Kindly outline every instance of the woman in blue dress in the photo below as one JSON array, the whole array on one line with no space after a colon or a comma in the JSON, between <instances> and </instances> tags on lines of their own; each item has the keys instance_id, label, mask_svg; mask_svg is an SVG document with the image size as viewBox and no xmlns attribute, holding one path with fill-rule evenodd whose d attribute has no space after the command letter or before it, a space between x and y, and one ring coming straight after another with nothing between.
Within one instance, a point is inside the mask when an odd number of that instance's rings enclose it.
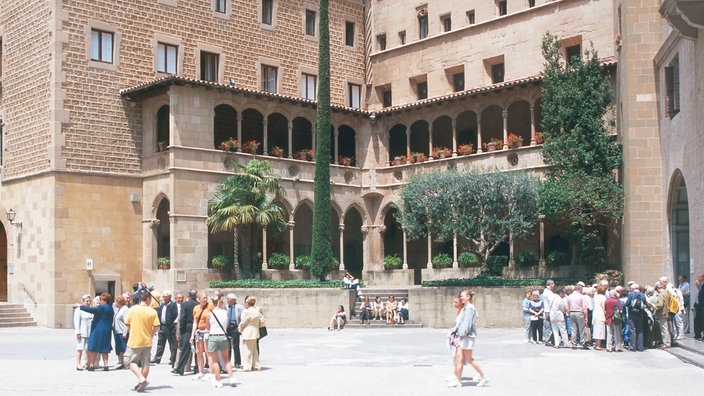
<instances>
[{"instance_id":1,"label":"woman in blue dress","mask_svg":"<svg viewBox=\"0 0 704 396\"><path fill-rule=\"evenodd\" d=\"M100 301L98 305L94 307L90 306L80 306L79 309L94 314L87 350L88 357L87 370L92 372L98 367L99 357L102 355L104 366L104 371L108 371L108 357L109 353L112 349L111 343L112 333L112 326L114 311L112 307L113 297L108 293L102 293L100 296Z\"/></svg>"}]
</instances>

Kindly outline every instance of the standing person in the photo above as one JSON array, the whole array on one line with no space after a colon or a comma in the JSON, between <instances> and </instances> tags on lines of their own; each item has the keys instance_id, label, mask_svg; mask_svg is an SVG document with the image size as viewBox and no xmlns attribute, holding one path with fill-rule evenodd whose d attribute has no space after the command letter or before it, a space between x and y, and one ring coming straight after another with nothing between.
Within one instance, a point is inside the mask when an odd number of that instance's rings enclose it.
<instances>
[{"instance_id":1,"label":"standing person","mask_svg":"<svg viewBox=\"0 0 704 396\"><path fill-rule=\"evenodd\" d=\"M459 336L456 329L457 325L455 325L448 334L447 339L453 361L453 374L446 378L445 382L448 382L448 386L453 387L462 386L457 384L458 379L455 373L455 369L457 356L457 350L459 347L456 342L459 338ZM456 315L455 322L456 322L461 314L464 307L460 298L461 297L457 296L453 298L452 305L456 311Z\"/></svg>"},{"instance_id":2,"label":"standing person","mask_svg":"<svg viewBox=\"0 0 704 396\"><path fill-rule=\"evenodd\" d=\"M553 333L554 341L554 348L558 349L562 346L568 346L569 340L566 329L566 306L564 298L564 289L560 287L561 288L556 289L550 309L550 321Z\"/></svg>"},{"instance_id":3,"label":"standing person","mask_svg":"<svg viewBox=\"0 0 704 396\"><path fill-rule=\"evenodd\" d=\"M464 289L460 294L460 298L463 304L462 312L456 317L455 326L453 330L459 337L454 342L457 347L455 354L455 381L448 382L448 387L461 387L463 382L461 382L464 363L470 363L480 376L480 380L476 386L481 387L488 386L488 379L478 363L473 359L472 354L477 334L476 327L477 311L472 301L475 293Z\"/></svg>"},{"instance_id":4,"label":"standing person","mask_svg":"<svg viewBox=\"0 0 704 396\"><path fill-rule=\"evenodd\" d=\"M611 352L615 351L619 352L623 351L622 347L621 328L623 315L621 315L622 309L621 301L618 298L620 293L616 290L609 290L609 297L604 304L606 331L606 348L607 352Z\"/></svg>"},{"instance_id":5,"label":"standing person","mask_svg":"<svg viewBox=\"0 0 704 396\"><path fill-rule=\"evenodd\" d=\"M537 344L543 342L543 316L545 308L544 305L544 301L540 300L540 294L538 290L534 290L531 294L531 300L529 304L529 311L531 315L530 335L531 335L533 343Z\"/></svg>"},{"instance_id":6,"label":"standing person","mask_svg":"<svg viewBox=\"0 0 704 396\"><path fill-rule=\"evenodd\" d=\"M77 353L76 360L76 371L82 371L84 367L81 363L83 351L87 349L89 337L91 332L91 326L93 315L76 307L73 318L76 340ZM85 294L81 298L80 304L86 306L90 306L92 299L89 294ZM86 352L86 360L88 361L88 355Z\"/></svg>"},{"instance_id":7,"label":"standing person","mask_svg":"<svg viewBox=\"0 0 704 396\"><path fill-rule=\"evenodd\" d=\"M87 306L83 305L79 307L82 310L93 314L94 316L91 328L91 332L88 344L88 371L94 371L98 366L100 356L102 356L104 366L103 370L108 372L108 355L112 348L112 325L114 313L112 305L113 299L109 293L103 293L98 296L99 302L96 307Z\"/></svg>"},{"instance_id":8,"label":"standing person","mask_svg":"<svg viewBox=\"0 0 704 396\"><path fill-rule=\"evenodd\" d=\"M207 357L206 356L206 350L207 350L205 338L207 325L206 314L214 307L209 303L207 294L205 292L201 292L198 297L199 304L193 308L193 326L191 334L191 342L196 350L196 364L198 368L198 372L193 380L204 379L204 368ZM209 362L210 367L211 362Z\"/></svg>"},{"instance_id":9,"label":"standing person","mask_svg":"<svg viewBox=\"0 0 704 396\"><path fill-rule=\"evenodd\" d=\"M661 342L662 342L661 349L670 348L671 342L670 321L668 308L670 301L671 295L660 282L656 282L655 287L655 291L657 294L657 301L654 306L655 312L655 316L660 326Z\"/></svg>"},{"instance_id":10,"label":"standing person","mask_svg":"<svg viewBox=\"0 0 704 396\"><path fill-rule=\"evenodd\" d=\"M183 375L187 365L190 371L190 360L192 355L190 342L193 325L193 308L198 305L197 296L197 290L193 289L189 291L189 301L182 303L181 312L179 316L179 325L180 341L179 350L180 356L176 367L171 372L175 374Z\"/></svg>"},{"instance_id":11,"label":"standing person","mask_svg":"<svg viewBox=\"0 0 704 396\"><path fill-rule=\"evenodd\" d=\"M569 312L569 317L572 331L571 334L571 343L572 349L576 349L578 344L584 349L590 349L586 344L585 333L588 318L586 302L582 293L582 287L579 283L574 286L573 292L567 297L567 309Z\"/></svg>"},{"instance_id":12,"label":"standing person","mask_svg":"<svg viewBox=\"0 0 704 396\"><path fill-rule=\"evenodd\" d=\"M606 318L605 309L606 295L605 297L606 286L600 284L596 287L596 291L593 302L592 327L593 331L592 333L595 344L595 350L601 350L604 348L604 342L606 338Z\"/></svg>"},{"instance_id":13,"label":"standing person","mask_svg":"<svg viewBox=\"0 0 704 396\"><path fill-rule=\"evenodd\" d=\"M208 345L207 349L211 366L210 369L215 376L213 386L217 388L222 388L220 360L224 362L226 371L229 377L229 382L230 386L236 386L229 355L230 345L227 335L226 327L228 319L228 311L223 309L224 303L222 296L218 294L214 294L210 299L210 304L214 307L206 315L207 324L206 327L208 337L207 341Z\"/></svg>"},{"instance_id":14,"label":"standing person","mask_svg":"<svg viewBox=\"0 0 704 396\"><path fill-rule=\"evenodd\" d=\"M644 331L645 309L647 309L648 302L645 296L640 290L640 286L634 283L630 286L631 290L628 295L625 305L628 319L628 325L632 331L629 337L629 349L634 352L637 351L644 352Z\"/></svg>"},{"instance_id":15,"label":"standing person","mask_svg":"<svg viewBox=\"0 0 704 396\"><path fill-rule=\"evenodd\" d=\"M522 307L523 316L524 332L524 336L526 343L531 343L531 321L532 315L530 311L530 307L532 292L533 291L530 287L525 290L525 297L521 303Z\"/></svg>"},{"instance_id":16,"label":"standing person","mask_svg":"<svg viewBox=\"0 0 704 396\"><path fill-rule=\"evenodd\" d=\"M694 308L695 312L694 325L694 338L698 340L704 340L704 273L699 273L696 278L696 286L698 290L695 301Z\"/></svg>"},{"instance_id":17,"label":"standing person","mask_svg":"<svg viewBox=\"0 0 704 396\"><path fill-rule=\"evenodd\" d=\"M554 346L554 343L552 327L550 323L551 320L550 315L551 305L555 296L554 290L555 288L555 282L551 279L546 280L546 285L540 298L543 302L544 311L543 318L543 339L546 346Z\"/></svg>"},{"instance_id":18,"label":"standing person","mask_svg":"<svg viewBox=\"0 0 704 396\"><path fill-rule=\"evenodd\" d=\"M232 344L234 360L234 367L240 369L242 368L242 364L240 346L240 335L237 328L241 320L242 313L245 309L241 304L237 303L237 299L235 294L231 293L227 295L228 312L227 325L227 334L232 340Z\"/></svg>"},{"instance_id":19,"label":"standing person","mask_svg":"<svg viewBox=\"0 0 704 396\"><path fill-rule=\"evenodd\" d=\"M177 310L177 315L174 327L174 331L176 335L176 347L174 351L172 351L173 358L174 364L172 364L172 370L175 368L180 356L180 339L181 341L180 332L180 317L182 306L184 302L184 297L182 293L177 293L175 297L176 304Z\"/></svg>"},{"instance_id":20,"label":"standing person","mask_svg":"<svg viewBox=\"0 0 704 396\"><path fill-rule=\"evenodd\" d=\"M684 275L680 275L678 278L679 282L678 287L682 294L684 306L682 311L683 329L684 334L689 334L690 330L690 316L689 312L690 304L690 296L691 290L690 285L687 281L687 277Z\"/></svg>"},{"instance_id":21,"label":"standing person","mask_svg":"<svg viewBox=\"0 0 704 396\"><path fill-rule=\"evenodd\" d=\"M128 311L127 302L124 296L120 295L115 298L115 307L114 309L115 313L113 325L113 331L115 347L115 352L118 358L118 365L116 369L121 369L126 368L124 360L124 354L126 350L127 333L127 326L125 322L125 318Z\"/></svg>"},{"instance_id":22,"label":"standing person","mask_svg":"<svg viewBox=\"0 0 704 396\"><path fill-rule=\"evenodd\" d=\"M250 370L260 371L261 369L257 344L259 337L259 330L261 317L261 313L259 309L255 307L256 299L253 295L245 298L245 309L242 315L238 330L243 341L244 350L243 351L243 371L252 371Z\"/></svg>"},{"instance_id":23,"label":"standing person","mask_svg":"<svg viewBox=\"0 0 704 396\"><path fill-rule=\"evenodd\" d=\"M175 324L178 318L178 311L177 304L171 300L171 291L164 291L162 294L163 301L157 309L157 314L159 317L161 325L158 334L156 354L150 363L160 364L167 340L170 348L170 362L169 364L173 366L175 358L175 352L177 348L176 339L176 331Z\"/></svg>"},{"instance_id":24,"label":"standing person","mask_svg":"<svg viewBox=\"0 0 704 396\"><path fill-rule=\"evenodd\" d=\"M140 303L129 310L125 322L129 329L130 335L127 345L127 363L131 372L138 378L138 383L134 389L138 392L144 392L148 384L147 380L150 368L150 359L152 343L152 339L157 332L160 324L156 311L151 307L152 299L152 295L147 291L142 291L140 295Z\"/></svg>"}]
</instances>

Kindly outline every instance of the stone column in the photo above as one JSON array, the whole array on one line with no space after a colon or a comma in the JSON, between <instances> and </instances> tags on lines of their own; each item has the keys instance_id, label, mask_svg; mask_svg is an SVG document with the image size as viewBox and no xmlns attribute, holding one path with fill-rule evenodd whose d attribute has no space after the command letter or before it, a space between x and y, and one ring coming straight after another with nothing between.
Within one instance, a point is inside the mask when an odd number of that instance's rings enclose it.
<instances>
[{"instance_id":1,"label":"stone column","mask_svg":"<svg viewBox=\"0 0 704 396\"><path fill-rule=\"evenodd\" d=\"M428 132L429 138L428 147L429 153L428 157L429 161L434 159L432 153L433 155L432 149L433 151L433 131L432 124L428 123Z\"/></svg>"},{"instance_id":2,"label":"stone column","mask_svg":"<svg viewBox=\"0 0 704 396\"><path fill-rule=\"evenodd\" d=\"M265 225L262 229L262 243L263 247L262 252L262 270L264 270L268 269L267 256L267 233Z\"/></svg>"},{"instance_id":3,"label":"stone column","mask_svg":"<svg viewBox=\"0 0 704 396\"><path fill-rule=\"evenodd\" d=\"M539 215L540 229L539 233L540 241L540 249L539 270L539 274L545 273L544 272L546 264L545 257L545 232L544 234L545 218L546 216L542 214Z\"/></svg>"},{"instance_id":4,"label":"stone column","mask_svg":"<svg viewBox=\"0 0 704 396\"><path fill-rule=\"evenodd\" d=\"M404 270L408 269L407 254L407 239L405 229L403 229L403 260L402 269L404 269Z\"/></svg>"},{"instance_id":5,"label":"stone column","mask_svg":"<svg viewBox=\"0 0 704 396\"><path fill-rule=\"evenodd\" d=\"M391 161L390 144L390 134L388 130L385 134L385 141L387 156L386 166L390 166L391 165ZM356 135L355 137L355 142L356 140Z\"/></svg>"},{"instance_id":6,"label":"stone column","mask_svg":"<svg viewBox=\"0 0 704 396\"><path fill-rule=\"evenodd\" d=\"M482 145L482 137L481 132L482 134L481 125L481 115L477 113L477 153L481 153L483 152Z\"/></svg>"},{"instance_id":7,"label":"stone column","mask_svg":"<svg viewBox=\"0 0 704 396\"><path fill-rule=\"evenodd\" d=\"M457 124L456 118L452 118L452 157L457 157L457 137L456 122Z\"/></svg>"},{"instance_id":8,"label":"stone column","mask_svg":"<svg viewBox=\"0 0 704 396\"><path fill-rule=\"evenodd\" d=\"M530 108L531 128L531 141L530 145L532 146L536 145L536 138L535 134L536 130L535 123L535 115L534 113L535 109L535 105L531 103Z\"/></svg>"},{"instance_id":9,"label":"stone column","mask_svg":"<svg viewBox=\"0 0 704 396\"><path fill-rule=\"evenodd\" d=\"M503 110L502 112L503 126L503 148L504 150L508 150L507 139L507 114L508 114L507 110Z\"/></svg>"},{"instance_id":10,"label":"stone column","mask_svg":"<svg viewBox=\"0 0 704 396\"><path fill-rule=\"evenodd\" d=\"M509 232L509 269L515 269L514 248L514 239L512 233L513 232Z\"/></svg>"},{"instance_id":11,"label":"stone column","mask_svg":"<svg viewBox=\"0 0 704 396\"><path fill-rule=\"evenodd\" d=\"M294 229L295 223L294 221L290 221L286 224L289 230L289 253L290 259L289 266L289 270L294 270L295 268L294 253Z\"/></svg>"},{"instance_id":12,"label":"stone column","mask_svg":"<svg viewBox=\"0 0 704 396\"><path fill-rule=\"evenodd\" d=\"M428 234L427 239L427 251L428 249L427 258L427 267L428 269L432 269L432 239L430 234Z\"/></svg>"},{"instance_id":13,"label":"stone column","mask_svg":"<svg viewBox=\"0 0 704 396\"><path fill-rule=\"evenodd\" d=\"M339 266L339 270L345 270L344 257L344 233L345 225L343 224L339 224L339 235L340 233L339 239L340 247Z\"/></svg>"},{"instance_id":14,"label":"stone column","mask_svg":"<svg viewBox=\"0 0 704 396\"><path fill-rule=\"evenodd\" d=\"M242 121L243 117L241 112L237 112L237 139L240 145L240 146L237 151L237 152L241 152L242 151L241 147L243 142L242 141Z\"/></svg>"},{"instance_id":15,"label":"stone column","mask_svg":"<svg viewBox=\"0 0 704 396\"><path fill-rule=\"evenodd\" d=\"M293 150L292 143L292 130L293 126L292 125L292 121L288 120L288 131L287 135L288 141L287 140L288 148L288 158L291 159Z\"/></svg>"},{"instance_id":16,"label":"stone column","mask_svg":"<svg viewBox=\"0 0 704 396\"><path fill-rule=\"evenodd\" d=\"M410 144L410 134L411 132L408 127L404 127L405 129L406 140L407 150L406 157L410 156L411 151Z\"/></svg>"},{"instance_id":17,"label":"stone column","mask_svg":"<svg viewBox=\"0 0 704 396\"><path fill-rule=\"evenodd\" d=\"M315 151L313 152L317 152L316 147L316 133L317 129L316 125L313 125L312 128L312 135L311 140L312 145L311 149Z\"/></svg>"},{"instance_id":18,"label":"stone column","mask_svg":"<svg viewBox=\"0 0 704 396\"><path fill-rule=\"evenodd\" d=\"M453 262L452 267L456 269L459 267L458 264L458 254L457 256L458 240L456 232L453 236Z\"/></svg>"},{"instance_id":19,"label":"stone column","mask_svg":"<svg viewBox=\"0 0 704 396\"><path fill-rule=\"evenodd\" d=\"M264 117L263 122L263 155L268 155L268 117Z\"/></svg>"},{"instance_id":20,"label":"stone column","mask_svg":"<svg viewBox=\"0 0 704 396\"><path fill-rule=\"evenodd\" d=\"M333 126L333 130L334 140L333 145L334 143L334 164L339 165L339 139L338 141L339 136L339 132L337 128Z\"/></svg>"}]
</instances>

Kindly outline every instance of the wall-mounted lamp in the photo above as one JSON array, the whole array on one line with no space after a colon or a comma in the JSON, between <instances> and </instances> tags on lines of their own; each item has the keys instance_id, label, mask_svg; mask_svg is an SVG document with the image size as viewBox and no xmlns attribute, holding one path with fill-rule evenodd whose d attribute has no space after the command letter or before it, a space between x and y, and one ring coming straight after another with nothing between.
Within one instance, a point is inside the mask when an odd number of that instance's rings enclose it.
<instances>
[{"instance_id":1,"label":"wall-mounted lamp","mask_svg":"<svg viewBox=\"0 0 704 396\"><path fill-rule=\"evenodd\" d=\"M237 81L235 78L229 78L229 83L231 86L235 86Z\"/></svg>"},{"instance_id":2,"label":"wall-mounted lamp","mask_svg":"<svg viewBox=\"0 0 704 396\"><path fill-rule=\"evenodd\" d=\"M22 223L20 222L14 222L14 221L16 217L16 213L11 207L8 212L7 210L7 218L10 224L13 225L17 226L21 228L22 228Z\"/></svg>"}]
</instances>

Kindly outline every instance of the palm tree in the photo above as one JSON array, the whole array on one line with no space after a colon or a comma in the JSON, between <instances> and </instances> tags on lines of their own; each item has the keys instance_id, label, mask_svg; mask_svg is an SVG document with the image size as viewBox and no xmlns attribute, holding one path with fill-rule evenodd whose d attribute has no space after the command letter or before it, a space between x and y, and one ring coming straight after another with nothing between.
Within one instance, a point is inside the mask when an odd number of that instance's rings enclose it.
<instances>
[{"instance_id":1,"label":"palm tree","mask_svg":"<svg viewBox=\"0 0 704 396\"><path fill-rule=\"evenodd\" d=\"M242 172L228 177L218 188L218 190L208 203L209 214L207 224L213 233L220 231L233 231L234 237L234 274L236 279L241 279L243 275L239 260L239 233L242 232L243 245L242 254L242 263L246 264L244 271L244 276L249 278L252 274L252 245L250 241L254 231L263 227L281 230L285 227L283 208L274 202L285 194L285 190L279 185L279 177L273 173L268 162L254 159L243 165L235 163L231 164ZM258 251L258 237L255 246L254 251Z\"/></svg>"}]
</instances>

